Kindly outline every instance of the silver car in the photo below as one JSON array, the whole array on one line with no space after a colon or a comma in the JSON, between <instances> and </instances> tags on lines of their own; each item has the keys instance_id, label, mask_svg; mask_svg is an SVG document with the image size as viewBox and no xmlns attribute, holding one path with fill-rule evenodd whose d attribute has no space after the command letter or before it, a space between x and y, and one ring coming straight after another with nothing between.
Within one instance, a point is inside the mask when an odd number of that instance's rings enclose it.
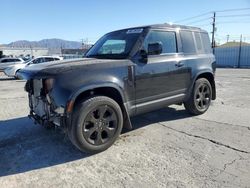
<instances>
[{"instance_id":1,"label":"silver car","mask_svg":"<svg viewBox=\"0 0 250 188\"><path fill-rule=\"evenodd\" d=\"M17 78L17 72L22 69L28 66L33 66L33 65L42 63L47 62L61 60L64 58L57 56L41 56L39 57L38 57L27 62L21 64L17 64L8 68L4 70L5 75L7 75L9 77L13 77Z\"/></svg>"},{"instance_id":2,"label":"silver car","mask_svg":"<svg viewBox=\"0 0 250 188\"><path fill-rule=\"evenodd\" d=\"M7 68L17 64L24 63L24 60L20 58L1 58L0 61L0 71L2 71Z\"/></svg>"}]
</instances>

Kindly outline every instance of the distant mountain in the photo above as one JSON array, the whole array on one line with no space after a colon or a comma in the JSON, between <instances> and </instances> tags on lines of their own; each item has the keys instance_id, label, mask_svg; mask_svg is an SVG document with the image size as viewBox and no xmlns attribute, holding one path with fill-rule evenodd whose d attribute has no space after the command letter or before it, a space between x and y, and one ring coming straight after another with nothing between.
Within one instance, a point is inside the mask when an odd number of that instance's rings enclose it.
<instances>
[{"instance_id":1,"label":"distant mountain","mask_svg":"<svg viewBox=\"0 0 250 188\"><path fill-rule=\"evenodd\" d=\"M82 44L79 42L74 41L70 41L59 39L42 39L44 40L37 41L33 41L21 40L9 43L10 44L8 44L4 46L13 47L28 47L26 48L35 47L39 47L53 49L63 48L72 49L77 49L82 47Z\"/></svg>"}]
</instances>

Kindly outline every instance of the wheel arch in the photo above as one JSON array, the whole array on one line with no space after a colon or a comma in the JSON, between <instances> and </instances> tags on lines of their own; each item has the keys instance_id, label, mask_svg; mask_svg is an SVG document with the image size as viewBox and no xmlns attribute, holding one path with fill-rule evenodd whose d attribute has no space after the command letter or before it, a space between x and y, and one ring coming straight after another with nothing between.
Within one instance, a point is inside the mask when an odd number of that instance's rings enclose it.
<instances>
[{"instance_id":1,"label":"wheel arch","mask_svg":"<svg viewBox=\"0 0 250 188\"><path fill-rule=\"evenodd\" d=\"M210 82L212 89L212 100L215 100L216 98L216 87L214 78L214 74L211 72L202 72L198 74L197 75L194 80L193 87L195 82L195 81L199 79L200 78L205 78Z\"/></svg>"},{"instance_id":2,"label":"wheel arch","mask_svg":"<svg viewBox=\"0 0 250 188\"><path fill-rule=\"evenodd\" d=\"M121 87L115 84L111 83L107 83L105 84L96 84L92 86L90 86L84 87L75 92L70 98L70 99L67 105L66 111L68 111L68 108L70 108L74 109L79 102L91 96L95 96L100 95L108 97L114 100L118 103L121 108L123 115L124 120L124 124L123 127L127 129L132 129L132 126L126 105L123 104L127 101L126 100L124 94Z\"/></svg>"}]
</instances>

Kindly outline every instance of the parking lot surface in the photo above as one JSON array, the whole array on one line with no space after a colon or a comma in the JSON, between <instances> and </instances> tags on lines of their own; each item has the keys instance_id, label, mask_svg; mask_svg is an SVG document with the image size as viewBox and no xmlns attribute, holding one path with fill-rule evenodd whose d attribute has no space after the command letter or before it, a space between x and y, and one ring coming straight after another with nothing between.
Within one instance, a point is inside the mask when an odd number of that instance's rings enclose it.
<instances>
[{"instance_id":1,"label":"parking lot surface","mask_svg":"<svg viewBox=\"0 0 250 188\"><path fill-rule=\"evenodd\" d=\"M84 154L75 149L64 134L57 130L46 130L42 127L35 124L26 117L29 112L27 96L23 89L25 81L9 79L0 73L0 188L24 187L151 187L250 187L250 69L217 69L216 75L217 95L217 100L213 102L211 107L204 115L192 117L186 113L183 106L170 106L158 111L142 115L131 120L135 130L123 133L113 146L104 152L94 155Z\"/></svg>"}]
</instances>

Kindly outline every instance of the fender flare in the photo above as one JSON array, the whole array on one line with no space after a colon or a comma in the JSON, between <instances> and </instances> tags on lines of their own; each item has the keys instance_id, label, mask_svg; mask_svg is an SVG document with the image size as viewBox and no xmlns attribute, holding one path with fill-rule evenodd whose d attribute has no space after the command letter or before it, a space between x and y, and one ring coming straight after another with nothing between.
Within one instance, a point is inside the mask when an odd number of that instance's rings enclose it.
<instances>
[{"instance_id":1,"label":"fender flare","mask_svg":"<svg viewBox=\"0 0 250 188\"><path fill-rule=\"evenodd\" d=\"M122 99L122 106L121 106L123 113L124 119L124 123L123 127L130 130L132 129L132 124L130 120L130 118L127 107L125 104L126 100L123 91L122 87L117 84L118 83L108 82L98 82L100 83L96 83L78 88L73 94L71 94L68 100L67 104L67 108L65 110L67 114L67 112L68 104L72 103L74 104L70 104L74 106L75 101L78 96L82 93L89 90L101 88L106 87L108 87L116 89L119 93ZM68 114L67 116L71 118L72 114ZM71 123L71 120L70 121Z\"/></svg>"},{"instance_id":2,"label":"fender flare","mask_svg":"<svg viewBox=\"0 0 250 188\"><path fill-rule=\"evenodd\" d=\"M200 75L206 73L208 73L212 75L214 79L214 76L214 72L210 70L204 70L199 72L194 76L196 77L193 77L190 89L188 90L188 94L186 98L187 99L189 98L192 92L195 82ZM211 84L212 88L212 97L214 101L216 98L216 89L215 82L213 79L213 83Z\"/></svg>"}]
</instances>

